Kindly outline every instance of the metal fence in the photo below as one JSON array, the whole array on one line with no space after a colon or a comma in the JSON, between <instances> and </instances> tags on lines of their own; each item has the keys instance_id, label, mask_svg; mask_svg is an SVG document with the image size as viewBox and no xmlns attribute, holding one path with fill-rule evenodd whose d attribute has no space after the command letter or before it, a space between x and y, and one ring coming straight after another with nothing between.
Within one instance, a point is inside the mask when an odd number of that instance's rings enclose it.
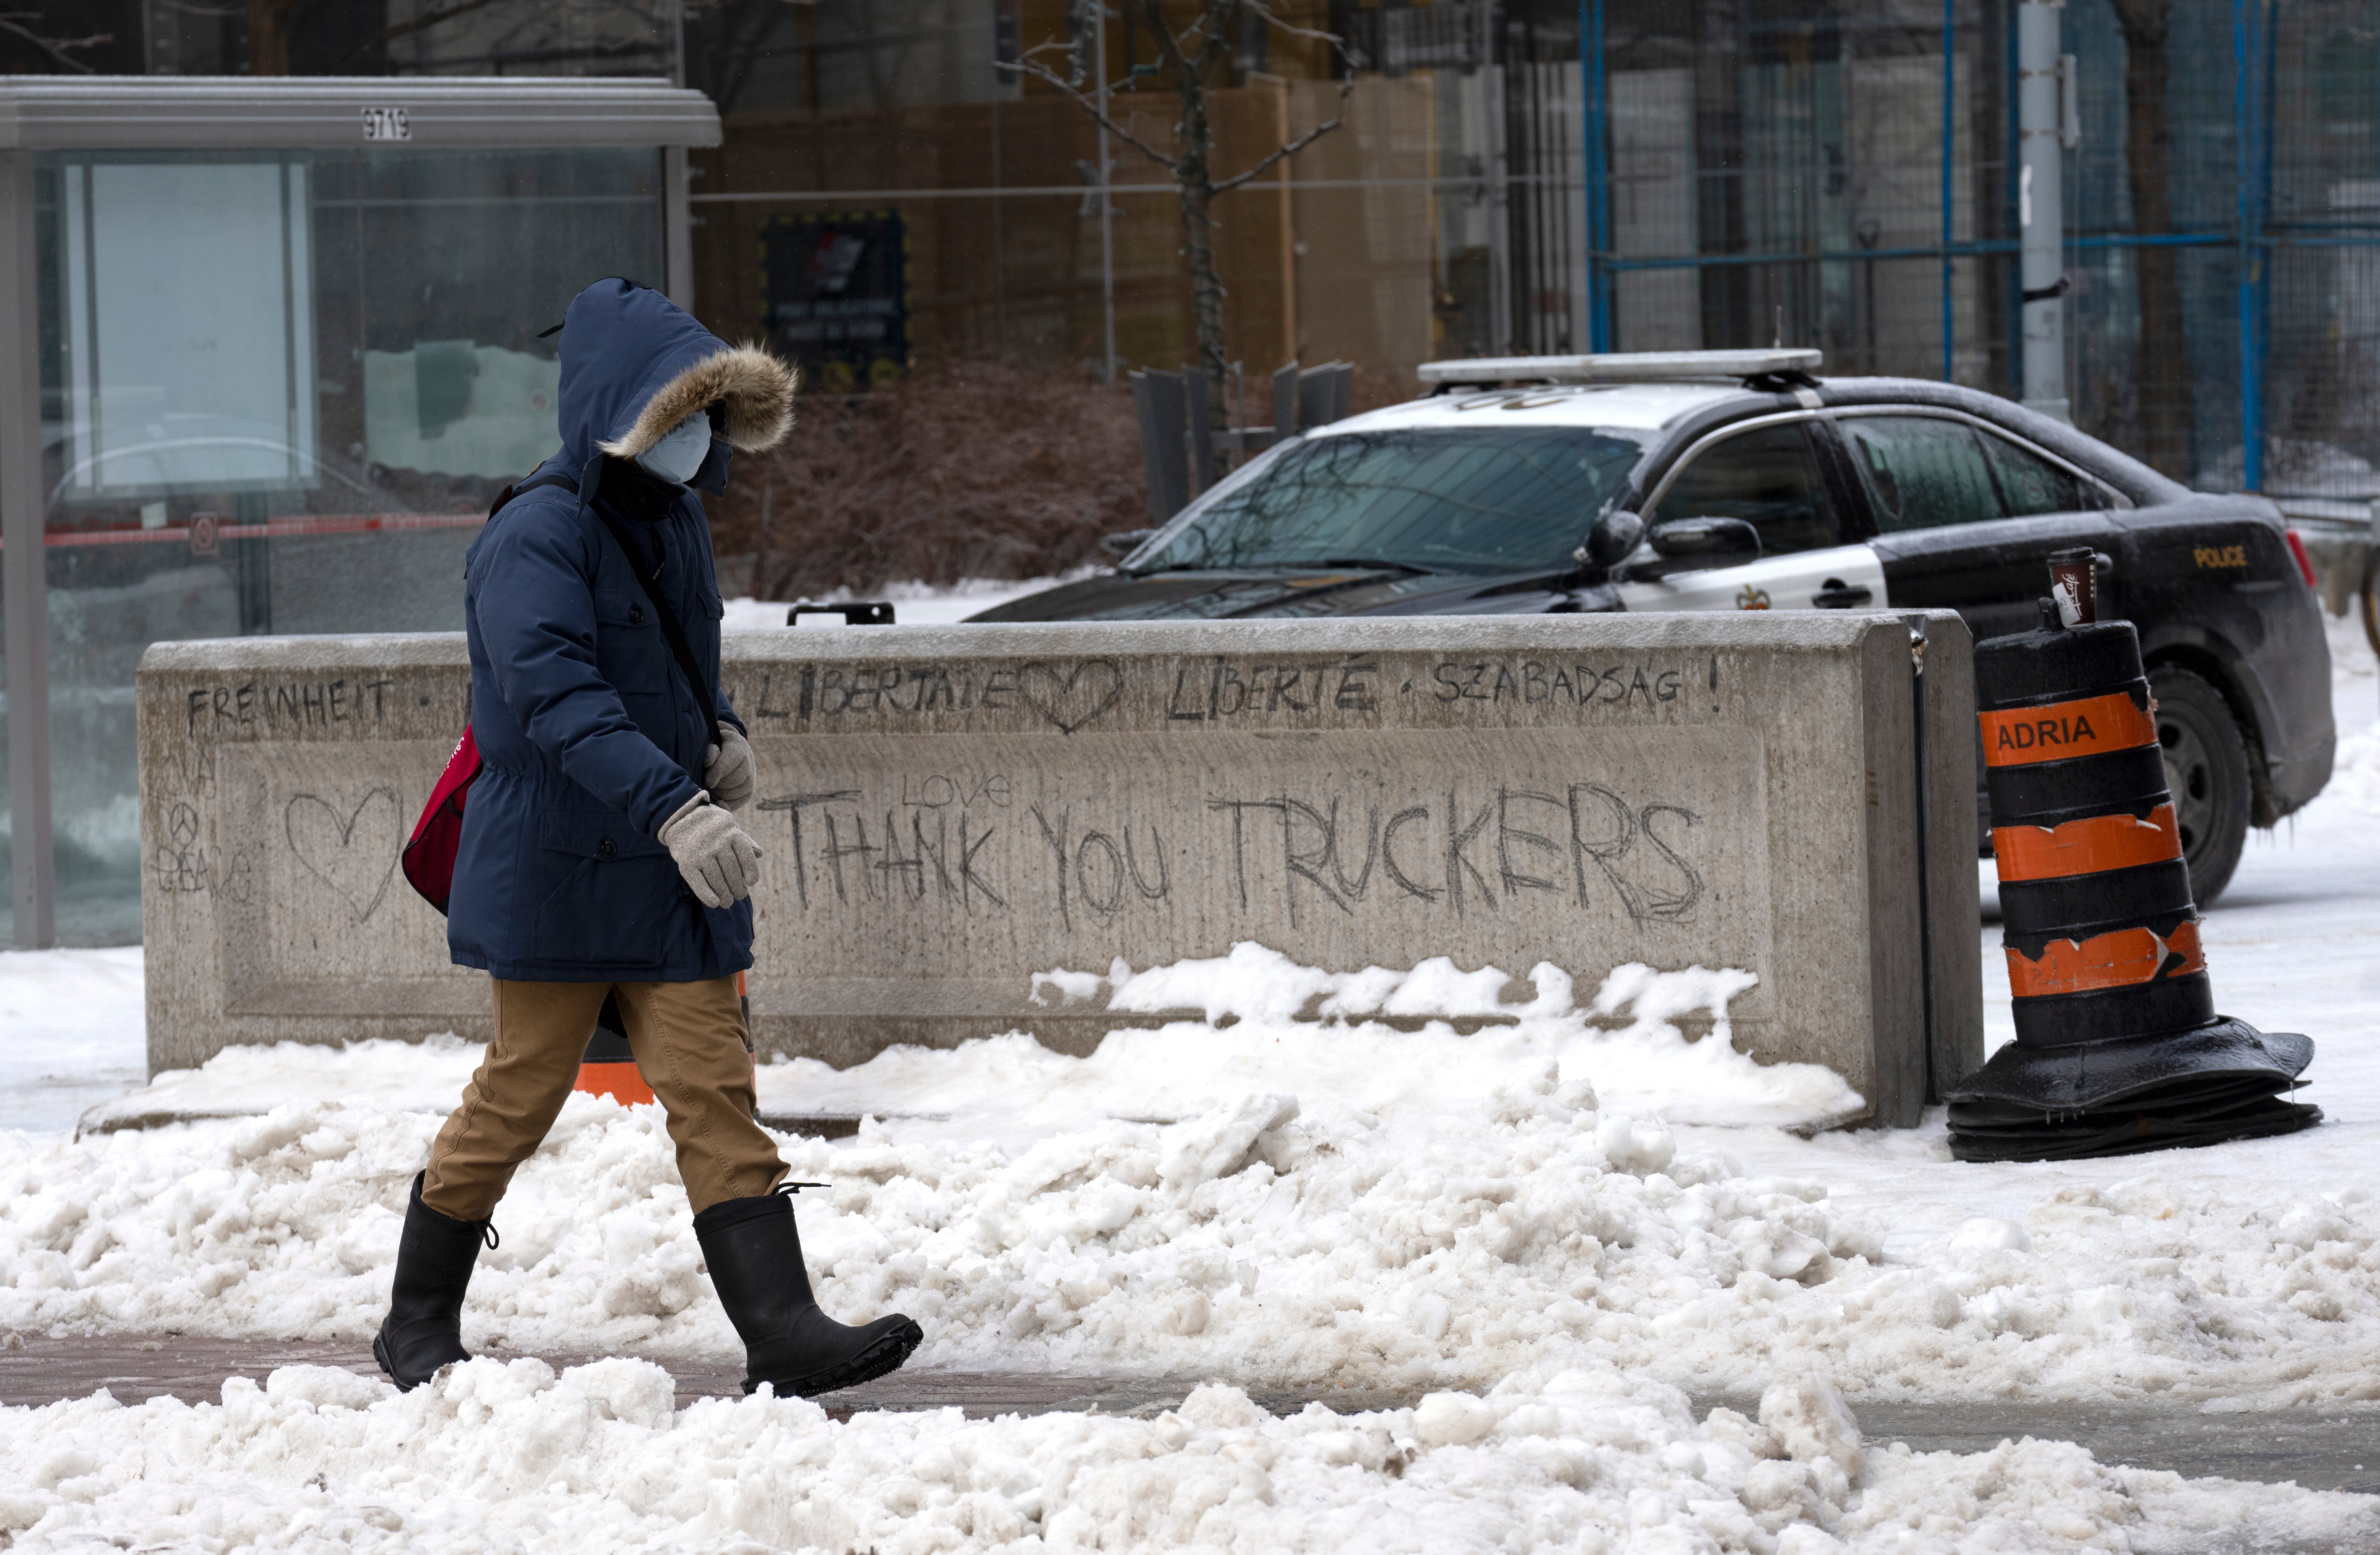
<instances>
[{"instance_id":1,"label":"metal fence","mask_svg":"<svg viewBox=\"0 0 2380 1555\"><path fill-rule=\"evenodd\" d=\"M1834 371L1938 377L2016 395L2022 364L2017 0L1276 0L1275 13L1341 35L1361 81L1351 127L1289 162L1279 183L1225 198L1234 346L1259 375L1282 358L1355 359L1379 394L1427 358L1492 352L1817 345ZM2062 160L2066 395L2076 422L2185 481L2364 511L2380 476L2380 0L2068 0L2058 10L2075 134ZM690 57L750 61L721 88L730 142L695 203L717 261L703 295L757 310L754 224L777 212L897 209L909 224L918 350L1090 359L1112 338L1124 365L1175 366L1187 348L1170 191L1128 153L1105 176L1087 120L1046 91L992 79L993 11L1034 39L1074 9L888 0L874 7L779 7L731 40L703 20ZM1336 101L1326 51L1260 50L1256 33L1221 100L1238 164L1270 141L1261 124L1311 125ZM1109 75L1133 84L1117 103L1160 133L1172 121L1131 6L1106 30ZM1105 209L1115 259L1103 283L1092 213Z\"/></svg>"},{"instance_id":2,"label":"metal fence","mask_svg":"<svg viewBox=\"0 0 2380 1555\"><path fill-rule=\"evenodd\" d=\"M2015 34L2012 0L1892 0L1847 11L1793 0L1717 0L1690 6L1587 0L1562 36L1571 6L1506 6L1504 74L1515 86L1510 133L1515 176L1551 175L1514 206L1515 263L1556 273L1566 257L1537 233L1584 233L1579 284L1555 301L1544 286L1515 288L1514 339L1531 348L1681 348L1786 342L1821 346L1836 370L1941 377L2015 395L2021 359ZM2236 0L2130 6L2130 35L2111 0L2073 0L2062 8L2080 135L2065 154L2068 388L2077 423L2190 483L2362 511L2380 481L2380 6L2365 0ZM1585 180L1564 180L1560 123L1577 100Z\"/></svg>"}]
</instances>

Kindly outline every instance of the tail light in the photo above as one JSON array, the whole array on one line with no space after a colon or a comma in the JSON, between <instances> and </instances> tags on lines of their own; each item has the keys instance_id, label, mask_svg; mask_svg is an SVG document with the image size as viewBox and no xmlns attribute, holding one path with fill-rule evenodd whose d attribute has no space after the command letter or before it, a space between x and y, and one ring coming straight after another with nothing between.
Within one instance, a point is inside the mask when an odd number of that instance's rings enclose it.
<instances>
[{"instance_id":1,"label":"tail light","mask_svg":"<svg viewBox=\"0 0 2380 1555\"><path fill-rule=\"evenodd\" d=\"M2288 547L2296 562L2305 585L2312 590L2318 587L2315 570L2301 539L2294 528L2286 531Z\"/></svg>"}]
</instances>

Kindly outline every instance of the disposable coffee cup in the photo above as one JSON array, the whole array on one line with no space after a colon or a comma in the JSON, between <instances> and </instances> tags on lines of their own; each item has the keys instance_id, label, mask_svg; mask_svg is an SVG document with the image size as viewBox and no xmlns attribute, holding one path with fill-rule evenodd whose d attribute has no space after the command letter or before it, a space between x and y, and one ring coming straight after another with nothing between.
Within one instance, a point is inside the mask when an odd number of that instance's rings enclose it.
<instances>
[{"instance_id":1,"label":"disposable coffee cup","mask_svg":"<svg viewBox=\"0 0 2380 1555\"><path fill-rule=\"evenodd\" d=\"M2097 622L2097 607L2095 552L2087 547L2053 553L2046 558L2051 578L2051 598L2055 602L2061 626L2070 628Z\"/></svg>"}]
</instances>

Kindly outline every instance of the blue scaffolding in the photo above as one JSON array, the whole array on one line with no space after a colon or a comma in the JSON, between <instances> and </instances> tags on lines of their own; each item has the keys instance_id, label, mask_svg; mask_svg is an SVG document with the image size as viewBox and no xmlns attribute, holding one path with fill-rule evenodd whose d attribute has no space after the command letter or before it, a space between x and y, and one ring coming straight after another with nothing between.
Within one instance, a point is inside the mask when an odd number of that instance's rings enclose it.
<instances>
[{"instance_id":1,"label":"blue scaffolding","mask_svg":"<svg viewBox=\"0 0 2380 1555\"><path fill-rule=\"evenodd\" d=\"M1575 57L1583 112L1580 294L1589 350L1813 343L1841 371L1937 376L2014 395L2021 357L2013 0L1890 0L1850 15L1780 0L1664 8L1633 0L1577 0ZM2231 0L2228 6L2173 5L2155 57L2126 39L2108 0L2069 0L2064 47L2077 56L2082 143L2066 153L2070 394L2077 423L2192 483L2317 503L2369 504L2380 492L2380 4L2371 0ZM2131 72L2163 63L2169 141L2161 159L2132 157ZM2145 230L2132 209L2161 175L2171 220ZM1520 310L1515 342L1544 348L1559 329ZM1692 80L1690 118L1678 86L1662 73ZM1691 175L1678 173L1679 146L1691 146Z\"/></svg>"}]
</instances>

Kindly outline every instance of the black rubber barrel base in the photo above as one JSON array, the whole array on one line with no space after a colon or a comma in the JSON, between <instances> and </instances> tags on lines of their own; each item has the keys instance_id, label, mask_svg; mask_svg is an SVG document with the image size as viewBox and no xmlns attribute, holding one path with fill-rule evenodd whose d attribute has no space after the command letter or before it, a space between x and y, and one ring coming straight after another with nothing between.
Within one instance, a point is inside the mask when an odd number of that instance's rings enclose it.
<instances>
[{"instance_id":1,"label":"black rubber barrel base","mask_svg":"<svg viewBox=\"0 0 2380 1555\"><path fill-rule=\"evenodd\" d=\"M2114 1109L2061 1119L2057 1127L1960 1128L1955 1106L1950 1148L1954 1159L1965 1162L2066 1160L2119 1156L2286 1135L2313 1126L2323 1121L2320 1108L2266 1097L2243 1106L2206 1115L2172 1116L2159 1111Z\"/></svg>"},{"instance_id":2,"label":"black rubber barrel base","mask_svg":"<svg viewBox=\"0 0 2380 1555\"><path fill-rule=\"evenodd\" d=\"M596 1026L581 1062L589 1063L633 1063L635 1058L633 1049L625 1032L625 1021L619 1012L615 994L608 994L599 1014Z\"/></svg>"},{"instance_id":3,"label":"black rubber barrel base","mask_svg":"<svg viewBox=\"0 0 2380 1555\"><path fill-rule=\"evenodd\" d=\"M1952 1157L1962 1161L2031 1161L2116 1156L2293 1133L2321 1122L2319 1108L2281 1099L2312 1059L2313 1042L2300 1034L2259 1032L2244 1022L2221 1017L2191 1031L2057 1047L2009 1044L1948 1097Z\"/></svg>"}]
</instances>

